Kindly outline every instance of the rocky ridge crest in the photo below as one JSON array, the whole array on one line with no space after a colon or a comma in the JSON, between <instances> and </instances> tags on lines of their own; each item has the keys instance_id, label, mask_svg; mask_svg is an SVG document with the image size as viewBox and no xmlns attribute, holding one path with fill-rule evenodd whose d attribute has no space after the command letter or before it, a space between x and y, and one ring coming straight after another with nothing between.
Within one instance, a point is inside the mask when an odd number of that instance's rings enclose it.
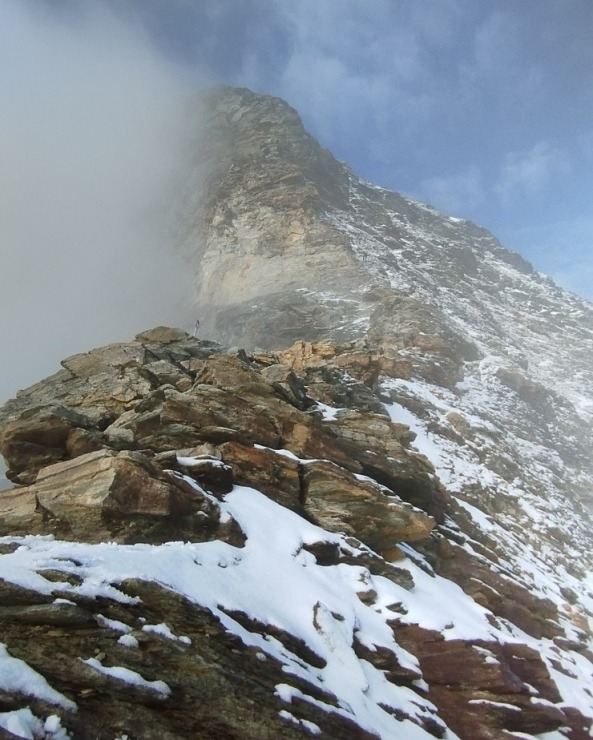
<instances>
[{"instance_id":1,"label":"rocky ridge crest","mask_svg":"<svg viewBox=\"0 0 593 740\"><path fill-rule=\"evenodd\" d=\"M568 586L561 598L530 592L501 548L494 529L481 528L439 481L429 460L414 448L415 437L408 425L392 421L384 387L410 377L410 361L400 352L380 352L359 341L299 343L279 353L236 351L162 327L140 334L133 342L106 346L65 360L61 372L21 393L0 410L0 448L17 486L0 497L0 610L7 661L22 661L49 684L54 694L3 685L2 707L14 717L27 710L78 738L137 737L302 737L312 733L335 738L391 736L488 738L533 735L561 728L571 738L587 737L590 721L584 701L591 658L586 615ZM209 601L208 558L214 553L213 570L226 576L228 567L245 568L255 547L266 553L244 606ZM278 572L290 580L304 572L308 583L329 573L342 584L335 604L327 584L311 603L285 600L264 618L250 611L286 586L274 580L274 561L286 563ZM178 542L178 568L191 551L193 598L176 583L174 568L151 578L134 569L135 557L167 557ZM339 694L332 660L350 665L352 697ZM368 620L377 620L387 632L368 631ZM357 694L356 670L367 676ZM291 545L291 526L304 530ZM302 615L289 627L294 609Z\"/></svg>"}]
</instances>

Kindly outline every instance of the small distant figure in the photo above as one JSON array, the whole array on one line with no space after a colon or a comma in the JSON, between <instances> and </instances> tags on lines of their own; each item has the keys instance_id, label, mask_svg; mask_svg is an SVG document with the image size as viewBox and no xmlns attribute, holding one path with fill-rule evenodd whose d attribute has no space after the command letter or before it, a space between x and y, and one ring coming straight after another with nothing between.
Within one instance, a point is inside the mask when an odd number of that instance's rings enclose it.
<instances>
[{"instance_id":1,"label":"small distant figure","mask_svg":"<svg viewBox=\"0 0 593 740\"><path fill-rule=\"evenodd\" d=\"M198 319L196 319L196 320L193 332L193 337L196 339L200 324L200 320Z\"/></svg>"}]
</instances>

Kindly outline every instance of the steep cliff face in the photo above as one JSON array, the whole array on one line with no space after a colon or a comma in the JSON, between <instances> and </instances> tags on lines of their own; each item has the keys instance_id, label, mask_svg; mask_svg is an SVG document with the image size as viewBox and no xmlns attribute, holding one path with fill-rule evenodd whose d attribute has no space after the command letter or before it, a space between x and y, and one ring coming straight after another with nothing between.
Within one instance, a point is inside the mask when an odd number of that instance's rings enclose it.
<instances>
[{"instance_id":1,"label":"steep cliff face","mask_svg":"<svg viewBox=\"0 0 593 740\"><path fill-rule=\"evenodd\" d=\"M305 132L297 113L281 100L236 89L218 89L204 102L200 136L193 153L194 176L190 177L186 198L178 209L179 237L195 260L196 294L204 329L227 343L274 349L290 344L293 339L355 338L369 331L376 340L387 338L412 352L432 350L458 363L495 355L566 393L582 414L593 414L593 390L589 364L593 346L593 309L589 303L560 289L518 255L503 248L491 234L472 223L442 214L427 206L360 180Z\"/></svg>"},{"instance_id":2,"label":"steep cliff face","mask_svg":"<svg viewBox=\"0 0 593 740\"><path fill-rule=\"evenodd\" d=\"M195 175L190 178L187 199L178 212L179 239L195 263L196 295L203 331L226 343L269 348L285 346L298 339L312 340L325 336L337 337L346 317L351 323L369 314L360 304L368 292L367 275L351 249L349 239L322 216L326 210L347 206L349 195L348 170L305 133L297 113L279 99L255 95L247 90L221 89L208 96L199 115L201 133L194 152ZM349 324L343 336L351 338L352 328Z\"/></svg>"},{"instance_id":3,"label":"steep cliff face","mask_svg":"<svg viewBox=\"0 0 593 740\"><path fill-rule=\"evenodd\" d=\"M116 344L65 359L61 372L22 392L0 410L0 448L16 487L0 495L0 711L0 725L21 737L264 738L316 736L332 738L590 738L593 698L591 509L593 478L590 423L593 412L593 307L562 290L478 227L361 181L306 134L296 113L280 100L227 88L211 93L205 104L185 195L175 208L179 243L194 261L200 333L223 344L161 327Z\"/></svg>"},{"instance_id":4,"label":"steep cliff face","mask_svg":"<svg viewBox=\"0 0 593 740\"><path fill-rule=\"evenodd\" d=\"M196 167L208 173L198 209L187 208L185 242L196 256L196 285L206 333L212 331L227 343L278 349L295 341L350 340L360 338L385 359L408 363L408 373L385 379L377 368L373 381L394 420L409 424L417 435L415 445L432 461L442 482L477 525L489 516L489 536L519 563L532 556L561 589L568 569L586 575L590 569L593 463L591 458L593 401L593 306L561 289L482 228L363 181L321 149L304 130L295 111L280 100L240 90L217 90L208 103L213 123L205 129L203 148L196 151ZM528 588L540 589L531 564L514 572Z\"/></svg>"},{"instance_id":5,"label":"steep cliff face","mask_svg":"<svg viewBox=\"0 0 593 740\"><path fill-rule=\"evenodd\" d=\"M305 132L296 113L282 101L243 90L225 89L213 93L206 106L211 115L194 158L202 187L189 189L190 195L180 209L181 241L195 259L196 297L204 333L232 345L277 349L298 341L367 339L370 345L408 358L416 386L391 385L392 399L404 407L403 416L422 406L424 412L414 422L436 433L444 430L446 452L473 464L472 483L478 479L506 491L517 479L520 491L527 487L566 494L579 506L591 509L591 421L593 414L593 308L587 302L560 289L518 255L503 248L491 234L478 227L359 180L346 166L336 161ZM460 443L451 447L451 436Z\"/></svg>"}]
</instances>

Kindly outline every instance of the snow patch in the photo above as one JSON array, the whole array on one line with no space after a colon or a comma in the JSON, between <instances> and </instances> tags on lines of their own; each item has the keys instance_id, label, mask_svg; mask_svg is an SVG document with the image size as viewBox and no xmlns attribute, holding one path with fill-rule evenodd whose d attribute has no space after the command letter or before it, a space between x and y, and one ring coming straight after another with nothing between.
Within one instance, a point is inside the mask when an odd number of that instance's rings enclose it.
<instances>
[{"instance_id":1,"label":"snow patch","mask_svg":"<svg viewBox=\"0 0 593 740\"><path fill-rule=\"evenodd\" d=\"M20 694L24 696L34 697L53 705L59 706L70 711L76 711L76 704L51 687L45 678L22 660L12 657L8 652L5 644L0 643L0 690Z\"/></svg>"},{"instance_id":2,"label":"snow patch","mask_svg":"<svg viewBox=\"0 0 593 740\"><path fill-rule=\"evenodd\" d=\"M158 680L152 681L145 679L137 672L121 666L106 667L97 658L89 658L81 661L96 671L119 681L167 696L172 692L169 687L164 681Z\"/></svg>"}]
</instances>

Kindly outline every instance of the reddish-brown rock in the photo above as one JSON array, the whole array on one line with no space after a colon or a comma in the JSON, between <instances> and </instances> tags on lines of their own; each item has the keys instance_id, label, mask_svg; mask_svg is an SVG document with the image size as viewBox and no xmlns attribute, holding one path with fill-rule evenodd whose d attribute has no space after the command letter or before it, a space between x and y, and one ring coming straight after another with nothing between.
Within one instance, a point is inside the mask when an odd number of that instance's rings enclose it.
<instances>
[{"instance_id":1,"label":"reddish-brown rock","mask_svg":"<svg viewBox=\"0 0 593 740\"><path fill-rule=\"evenodd\" d=\"M584 719L578 713L570 718L561 707L551 703L560 701L560 697L545 665L538 653L528 646L515 643L502 645L495 643L444 639L440 633L424 629L418 626L392 623L397 642L418 657L423 677L429 684L429 697L439 709L439 714L451 729L464 740L489 740L507 737L509 732L544 733L569 725L577 729Z\"/></svg>"}]
</instances>

